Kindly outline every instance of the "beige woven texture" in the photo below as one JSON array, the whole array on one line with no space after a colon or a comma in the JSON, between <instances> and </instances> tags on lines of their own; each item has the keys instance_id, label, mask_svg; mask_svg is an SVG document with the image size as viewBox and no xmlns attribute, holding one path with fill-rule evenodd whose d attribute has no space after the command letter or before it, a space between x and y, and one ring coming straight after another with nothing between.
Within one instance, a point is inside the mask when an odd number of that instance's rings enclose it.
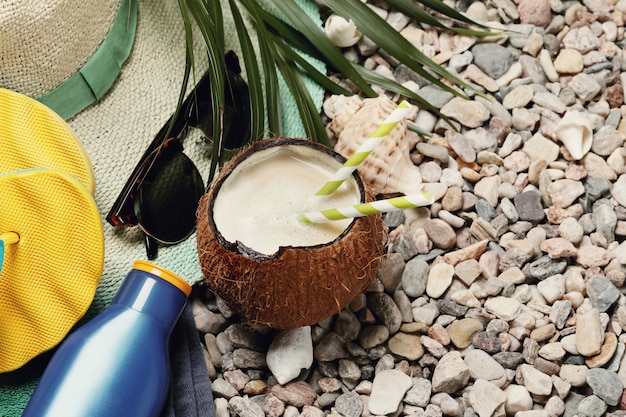
<instances>
[{"instance_id":1,"label":"beige woven texture","mask_svg":"<svg viewBox=\"0 0 626 417\"><path fill-rule=\"evenodd\" d=\"M120 0L39 0L35 1L0 1L0 74L0 86L34 97L40 96L52 90L79 70L82 66L94 53L108 32L120 4Z\"/></svg>"}]
</instances>

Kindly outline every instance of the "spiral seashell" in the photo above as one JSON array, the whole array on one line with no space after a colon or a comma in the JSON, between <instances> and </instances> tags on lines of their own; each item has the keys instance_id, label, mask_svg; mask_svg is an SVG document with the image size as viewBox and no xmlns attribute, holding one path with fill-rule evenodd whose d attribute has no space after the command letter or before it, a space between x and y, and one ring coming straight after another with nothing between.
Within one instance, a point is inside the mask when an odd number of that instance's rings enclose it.
<instances>
[{"instance_id":1,"label":"spiral seashell","mask_svg":"<svg viewBox=\"0 0 626 417\"><path fill-rule=\"evenodd\" d=\"M408 131L406 121L399 122L391 132L372 152L358 168L359 173L375 195L382 195L402 193L407 195L419 192L423 187L421 175L418 167L413 164L410 158L410 152L419 138ZM335 114L332 121L329 125L329 130L338 138L334 150L348 159L396 107L396 103L384 96L380 96L376 98L363 100L360 106L355 108L353 101Z\"/></svg>"},{"instance_id":2,"label":"spiral seashell","mask_svg":"<svg viewBox=\"0 0 626 417\"><path fill-rule=\"evenodd\" d=\"M593 124L590 118L585 114L575 110L569 110L558 123L555 128L555 135L557 139L561 141L574 159L578 160L582 159L591 148L593 137Z\"/></svg>"},{"instance_id":3,"label":"spiral seashell","mask_svg":"<svg viewBox=\"0 0 626 417\"><path fill-rule=\"evenodd\" d=\"M334 45L341 48L350 47L356 44L362 36L361 32L357 29L355 24L351 19L347 20L341 16L333 14L326 21L324 29L327 36Z\"/></svg>"}]
</instances>

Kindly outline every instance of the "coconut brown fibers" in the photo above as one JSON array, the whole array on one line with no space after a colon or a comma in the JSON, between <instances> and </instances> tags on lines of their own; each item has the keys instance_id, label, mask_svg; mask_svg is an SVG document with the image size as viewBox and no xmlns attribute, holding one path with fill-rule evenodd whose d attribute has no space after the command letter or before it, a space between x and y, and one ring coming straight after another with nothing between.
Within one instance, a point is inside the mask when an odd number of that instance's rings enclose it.
<instances>
[{"instance_id":1,"label":"coconut brown fibers","mask_svg":"<svg viewBox=\"0 0 626 417\"><path fill-rule=\"evenodd\" d=\"M357 295L367 289L377 271L380 259L384 253L386 237L381 216L371 215L354 219L345 231L334 240L324 244L302 247L284 246L272 255L262 254L238 242L230 242L224 239L217 229L212 213L216 197L224 181L240 163L254 153L272 146L296 145L314 147L343 163L345 159L326 147L307 140L282 138L256 142L240 152L225 166L199 203L197 233L198 252L206 284L216 295L220 297L237 313L253 324L280 329L285 329L314 324L339 312ZM369 202L374 199L355 171L354 176L360 191L362 202Z\"/></svg>"}]
</instances>

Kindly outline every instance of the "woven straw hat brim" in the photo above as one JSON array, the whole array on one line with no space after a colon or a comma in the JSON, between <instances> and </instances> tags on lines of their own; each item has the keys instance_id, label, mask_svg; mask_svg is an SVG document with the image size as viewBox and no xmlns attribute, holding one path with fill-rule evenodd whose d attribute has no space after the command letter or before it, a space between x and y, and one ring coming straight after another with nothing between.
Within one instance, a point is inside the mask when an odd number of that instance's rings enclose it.
<instances>
[{"instance_id":1,"label":"woven straw hat brim","mask_svg":"<svg viewBox=\"0 0 626 417\"><path fill-rule=\"evenodd\" d=\"M136 21L136 4L134 0L103 0L99 1L69 0L43 0L35 2L0 2L0 86L39 99L65 118L72 116L102 96L111 86L120 70L121 65L128 55L132 46Z\"/></svg>"}]
</instances>

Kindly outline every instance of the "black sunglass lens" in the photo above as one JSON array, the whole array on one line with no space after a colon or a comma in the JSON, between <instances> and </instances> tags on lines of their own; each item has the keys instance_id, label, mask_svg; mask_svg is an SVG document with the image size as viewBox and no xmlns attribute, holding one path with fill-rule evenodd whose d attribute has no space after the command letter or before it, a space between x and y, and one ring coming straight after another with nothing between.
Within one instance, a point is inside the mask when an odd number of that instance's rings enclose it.
<instances>
[{"instance_id":1,"label":"black sunglass lens","mask_svg":"<svg viewBox=\"0 0 626 417\"><path fill-rule=\"evenodd\" d=\"M163 243L173 244L182 241L194 231L196 223L196 211L198 202L204 192L204 185L201 175L191 160L181 152L166 153L158 158L140 187L135 203L137 217L142 228L145 232Z\"/></svg>"}]
</instances>

